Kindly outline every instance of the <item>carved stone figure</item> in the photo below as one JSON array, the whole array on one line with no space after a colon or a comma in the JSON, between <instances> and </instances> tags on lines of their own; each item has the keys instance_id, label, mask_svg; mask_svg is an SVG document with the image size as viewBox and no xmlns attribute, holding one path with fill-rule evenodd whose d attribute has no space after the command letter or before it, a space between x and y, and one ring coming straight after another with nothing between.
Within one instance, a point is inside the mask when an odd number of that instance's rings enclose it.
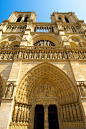
<instances>
[{"instance_id":1,"label":"carved stone figure","mask_svg":"<svg viewBox=\"0 0 86 129\"><path fill-rule=\"evenodd\" d=\"M5 97L6 98L11 98L13 94L14 86L11 82L6 88Z\"/></svg>"}]
</instances>

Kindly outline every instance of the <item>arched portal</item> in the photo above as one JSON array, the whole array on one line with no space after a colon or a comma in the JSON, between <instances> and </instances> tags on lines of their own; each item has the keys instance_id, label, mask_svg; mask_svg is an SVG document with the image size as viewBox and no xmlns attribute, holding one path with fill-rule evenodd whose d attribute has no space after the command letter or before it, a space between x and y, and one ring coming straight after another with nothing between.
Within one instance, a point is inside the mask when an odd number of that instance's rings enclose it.
<instances>
[{"instance_id":1,"label":"arched portal","mask_svg":"<svg viewBox=\"0 0 86 129\"><path fill-rule=\"evenodd\" d=\"M56 105L56 106L58 110L58 117L59 129L64 129L65 126L67 126L67 128L74 128L78 129L80 125L80 124L77 123L82 123L83 127L84 127L83 121L84 119L83 113L80 101L76 87L67 75L61 70L55 66L49 63L45 63L47 62L40 64L35 67L28 72L24 77L19 85L16 93L15 104L13 112L12 122L10 126L13 126L15 123L15 127L19 125L22 122L25 128L28 129L28 125L30 129L34 129L35 108L36 106L37 105L43 105L44 107L44 127L45 129L47 128L49 129L48 114L48 109L49 105ZM71 123L71 127L70 125Z\"/></svg>"}]
</instances>

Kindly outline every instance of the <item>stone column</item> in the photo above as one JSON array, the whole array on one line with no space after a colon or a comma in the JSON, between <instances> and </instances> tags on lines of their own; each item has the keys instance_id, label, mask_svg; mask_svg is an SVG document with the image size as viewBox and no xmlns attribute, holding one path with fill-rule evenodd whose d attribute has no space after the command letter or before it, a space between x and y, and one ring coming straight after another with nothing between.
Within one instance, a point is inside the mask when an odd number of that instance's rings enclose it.
<instances>
[{"instance_id":1,"label":"stone column","mask_svg":"<svg viewBox=\"0 0 86 129\"><path fill-rule=\"evenodd\" d=\"M49 125L48 118L48 105L45 105L44 108L44 129L49 129Z\"/></svg>"},{"instance_id":2,"label":"stone column","mask_svg":"<svg viewBox=\"0 0 86 129\"><path fill-rule=\"evenodd\" d=\"M35 109L35 105L31 106L32 105L28 105L29 109L29 124L28 129L34 129L34 115L35 111L34 113Z\"/></svg>"}]
</instances>

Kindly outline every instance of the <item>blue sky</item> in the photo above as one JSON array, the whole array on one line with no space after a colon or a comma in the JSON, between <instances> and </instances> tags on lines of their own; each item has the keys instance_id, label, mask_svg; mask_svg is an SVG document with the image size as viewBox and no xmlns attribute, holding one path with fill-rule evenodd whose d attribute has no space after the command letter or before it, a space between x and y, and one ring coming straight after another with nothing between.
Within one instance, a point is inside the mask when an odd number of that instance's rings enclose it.
<instances>
[{"instance_id":1,"label":"blue sky","mask_svg":"<svg viewBox=\"0 0 86 129\"><path fill-rule=\"evenodd\" d=\"M17 11L33 11L37 14L37 18L36 22L51 22L50 17L50 16L54 11L57 12L75 12L75 13L80 20L84 20L86 24L86 0L0 0L0 23L2 23L3 19L8 19L12 12Z\"/></svg>"}]
</instances>

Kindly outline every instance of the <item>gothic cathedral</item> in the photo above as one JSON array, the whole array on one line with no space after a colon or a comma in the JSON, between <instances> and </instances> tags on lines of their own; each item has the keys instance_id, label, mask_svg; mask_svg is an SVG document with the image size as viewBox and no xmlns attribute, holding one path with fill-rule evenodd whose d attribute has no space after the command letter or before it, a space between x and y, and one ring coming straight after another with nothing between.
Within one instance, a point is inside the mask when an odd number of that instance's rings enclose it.
<instances>
[{"instance_id":1,"label":"gothic cathedral","mask_svg":"<svg viewBox=\"0 0 86 129\"><path fill-rule=\"evenodd\" d=\"M63 13L53 12L51 16L51 23L36 22L36 16L35 12L20 12L14 11L7 20L3 20L0 26L0 129L86 129L86 25L83 20L79 20L73 12Z\"/></svg>"}]
</instances>

